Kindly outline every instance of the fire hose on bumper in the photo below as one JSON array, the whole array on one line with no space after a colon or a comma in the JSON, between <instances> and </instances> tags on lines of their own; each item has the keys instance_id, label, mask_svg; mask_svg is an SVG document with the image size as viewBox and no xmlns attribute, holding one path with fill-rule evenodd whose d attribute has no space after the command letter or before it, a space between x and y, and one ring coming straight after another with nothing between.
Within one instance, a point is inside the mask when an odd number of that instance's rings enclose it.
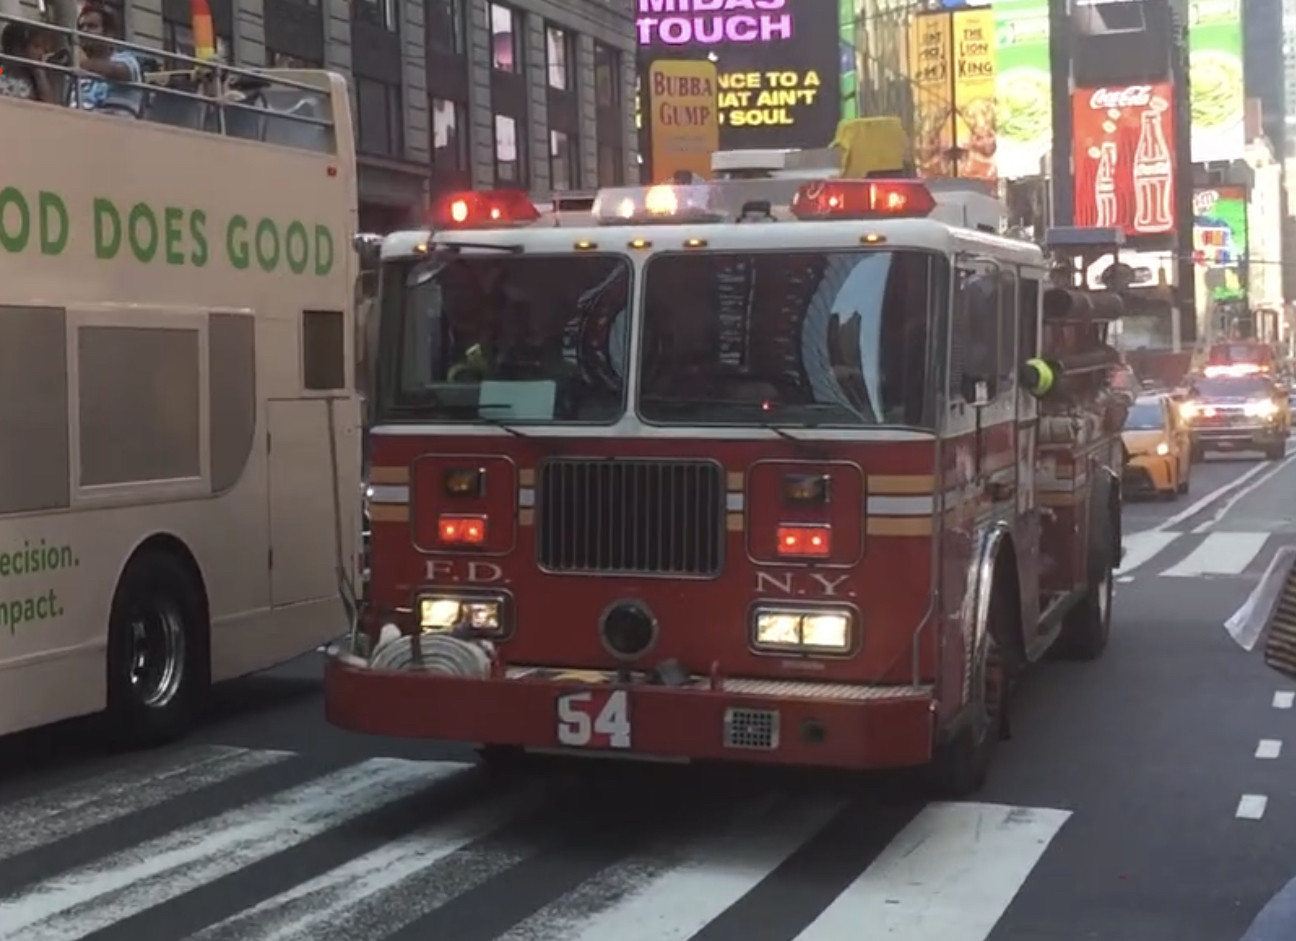
<instances>
[{"instance_id":1,"label":"fire hose on bumper","mask_svg":"<svg viewBox=\"0 0 1296 941\"><path fill-rule=\"evenodd\" d=\"M367 658L354 657L374 669L397 671L425 672L465 678L485 678L490 676L493 657L493 648L489 641L462 638L446 632L430 632L416 636L404 634L393 625L385 625Z\"/></svg>"}]
</instances>

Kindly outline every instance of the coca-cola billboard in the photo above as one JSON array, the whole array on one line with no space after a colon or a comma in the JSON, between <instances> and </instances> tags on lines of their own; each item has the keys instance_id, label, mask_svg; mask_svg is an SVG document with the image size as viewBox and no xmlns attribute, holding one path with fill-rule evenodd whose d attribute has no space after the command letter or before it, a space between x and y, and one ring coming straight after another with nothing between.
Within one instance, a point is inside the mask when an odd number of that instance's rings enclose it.
<instances>
[{"instance_id":1,"label":"coca-cola billboard","mask_svg":"<svg viewBox=\"0 0 1296 941\"><path fill-rule=\"evenodd\" d=\"M1174 234L1176 223L1174 185L1176 169L1175 136L1172 85L1166 82L1078 89L1072 93L1072 113L1074 137L1074 221L1077 226L1121 227L1129 237Z\"/></svg>"}]
</instances>

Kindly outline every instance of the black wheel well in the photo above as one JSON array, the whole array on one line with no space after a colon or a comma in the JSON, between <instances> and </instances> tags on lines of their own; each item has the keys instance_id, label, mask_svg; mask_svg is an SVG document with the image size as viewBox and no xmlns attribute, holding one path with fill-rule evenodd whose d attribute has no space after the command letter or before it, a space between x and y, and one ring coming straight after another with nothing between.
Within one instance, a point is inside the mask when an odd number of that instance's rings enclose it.
<instances>
[{"instance_id":1,"label":"black wheel well","mask_svg":"<svg viewBox=\"0 0 1296 941\"><path fill-rule=\"evenodd\" d=\"M1015 629L1009 630L1007 637L997 636L998 642L1005 645L1020 662L1025 663L1026 653L1023 632L1021 628L1021 595L1017 551L1011 535L1007 533L996 550L993 580L991 587L991 592L1005 592L1007 597L1006 609L1012 614ZM995 630L995 625L991 624L990 629Z\"/></svg>"},{"instance_id":2,"label":"black wheel well","mask_svg":"<svg viewBox=\"0 0 1296 941\"><path fill-rule=\"evenodd\" d=\"M168 533L156 533L139 544L132 553L123 569L123 574L140 559L150 555L165 555L177 563L185 570L193 587L202 622L201 627L203 634L201 641L207 647L210 643L210 610L208 594L201 570L191 550L180 538ZM205 666L210 669L210 656L204 656Z\"/></svg>"}]
</instances>

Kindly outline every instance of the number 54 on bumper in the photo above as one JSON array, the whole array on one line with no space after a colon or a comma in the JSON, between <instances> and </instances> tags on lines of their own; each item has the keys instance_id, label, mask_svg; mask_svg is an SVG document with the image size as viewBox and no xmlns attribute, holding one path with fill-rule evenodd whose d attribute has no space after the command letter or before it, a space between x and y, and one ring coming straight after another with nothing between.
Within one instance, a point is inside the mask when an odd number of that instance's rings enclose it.
<instances>
[{"instance_id":1,"label":"number 54 on bumper","mask_svg":"<svg viewBox=\"0 0 1296 941\"><path fill-rule=\"evenodd\" d=\"M557 742L561 747L628 750L632 747L632 728L630 714L630 697L625 689L586 689L559 694L557 701Z\"/></svg>"}]
</instances>

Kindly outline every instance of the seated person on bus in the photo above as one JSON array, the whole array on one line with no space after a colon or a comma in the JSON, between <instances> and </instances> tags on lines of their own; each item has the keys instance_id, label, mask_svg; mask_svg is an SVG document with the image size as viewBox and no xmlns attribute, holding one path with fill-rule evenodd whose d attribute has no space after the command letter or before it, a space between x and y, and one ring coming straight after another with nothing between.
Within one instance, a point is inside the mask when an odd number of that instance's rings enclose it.
<instances>
[{"instance_id":1,"label":"seated person on bus","mask_svg":"<svg viewBox=\"0 0 1296 941\"><path fill-rule=\"evenodd\" d=\"M93 74L78 79L74 89L69 90L69 105L83 109L138 118L142 113L145 91L127 84L140 85L143 81L143 65L137 53L98 41L94 37L120 38L120 26L116 14L106 7L92 2L83 7L77 22L77 30L88 35L81 37L81 54L78 65L79 70Z\"/></svg>"},{"instance_id":2,"label":"seated person on bus","mask_svg":"<svg viewBox=\"0 0 1296 941\"><path fill-rule=\"evenodd\" d=\"M22 63L6 60L0 63L0 95L54 103L57 99L47 70ZM0 51L3 55L38 61L43 61L52 50L48 34L35 30L28 24L14 21L6 24L0 37Z\"/></svg>"}]
</instances>

